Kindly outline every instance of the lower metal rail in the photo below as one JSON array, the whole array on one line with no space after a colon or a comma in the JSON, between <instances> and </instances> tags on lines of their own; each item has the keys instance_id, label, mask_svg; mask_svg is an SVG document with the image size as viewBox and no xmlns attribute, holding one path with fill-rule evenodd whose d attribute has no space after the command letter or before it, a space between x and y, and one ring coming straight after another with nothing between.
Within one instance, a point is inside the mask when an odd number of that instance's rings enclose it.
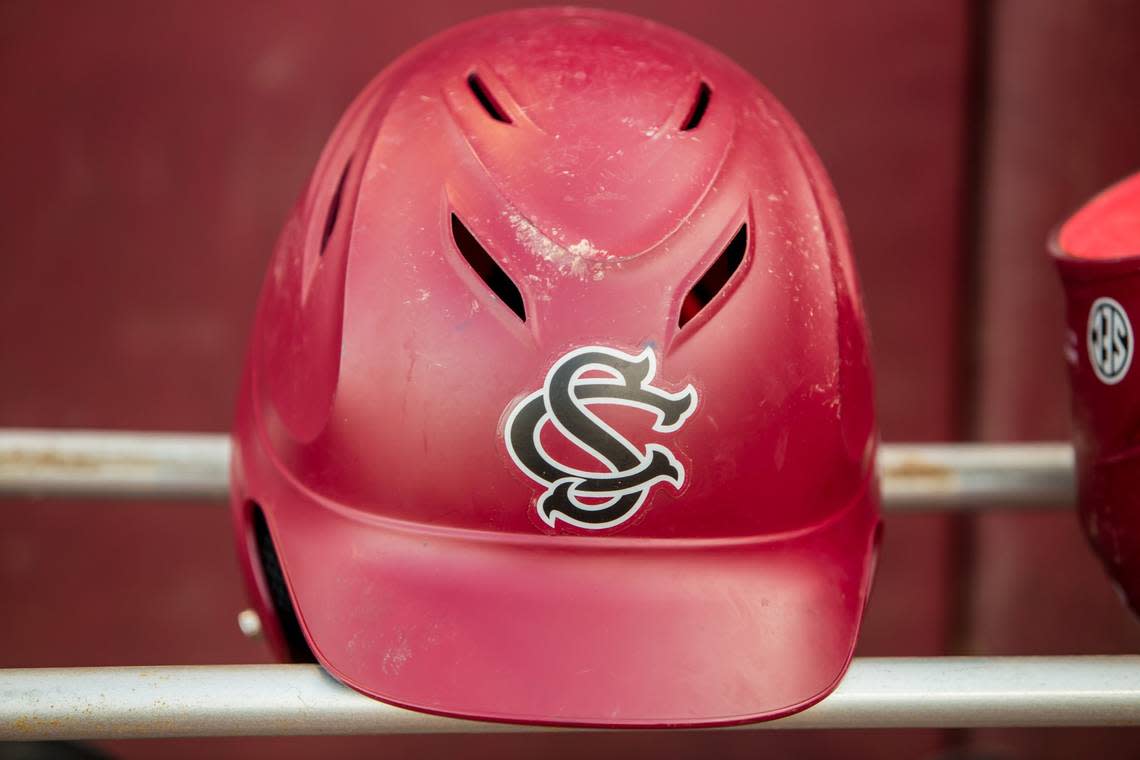
<instances>
[{"instance_id":1,"label":"lower metal rail","mask_svg":"<svg viewBox=\"0 0 1140 760\"><path fill-rule=\"evenodd\" d=\"M275 735L527 732L558 730L544 727L470 721L430 715L383 704L344 687L315 665L245 665L227 666L0 670L0 739L38 740ZM1084 657L930 658L857 658L836 691L820 703L799 714L769 722L737 726L735 730L952 727L1140 726L1140 656L1092 656Z\"/></svg>"}]
</instances>

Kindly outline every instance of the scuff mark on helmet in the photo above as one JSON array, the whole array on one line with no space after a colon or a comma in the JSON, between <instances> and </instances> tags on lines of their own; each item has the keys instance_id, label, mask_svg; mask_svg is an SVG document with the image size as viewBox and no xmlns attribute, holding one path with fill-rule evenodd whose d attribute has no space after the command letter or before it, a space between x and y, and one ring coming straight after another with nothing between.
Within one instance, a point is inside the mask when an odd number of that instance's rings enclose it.
<instances>
[{"instance_id":1,"label":"scuff mark on helmet","mask_svg":"<svg viewBox=\"0 0 1140 760\"><path fill-rule=\"evenodd\" d=\"M603 264L596 259L609 259L606 250L595 247L590 240L584 238L568 247L562 247L552 240L530 221L516 212L509 212L508 219L519 243L527 250L555 266L559 272L571 274L583 280L599 280L604 277Z\"/></svg>"}]
</instances>

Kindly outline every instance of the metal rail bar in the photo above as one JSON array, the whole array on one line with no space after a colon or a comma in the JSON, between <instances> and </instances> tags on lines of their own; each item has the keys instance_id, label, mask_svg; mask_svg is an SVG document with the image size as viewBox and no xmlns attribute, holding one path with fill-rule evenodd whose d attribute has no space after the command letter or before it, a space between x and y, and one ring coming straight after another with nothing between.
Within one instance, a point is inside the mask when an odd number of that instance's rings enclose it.
<instances>
[{"instance_id":1,"label":"metal rail bar","mask_svg":"<svg viewBox=\"0 0 1140 760\"><path fill-rule=\"evenodd\" d=\"M246 665L228 666L0 670L0 740L84 739L272 735L517 732L559 730L542 727L468 721L425 714L377 702L340 685L315 665ZM771 722L733 727L739 729L794 729L959 727L1112 726L1140 725L1140 656L1092 656L1080 657L936 658L858 658L834 694L802 713Z\"/></svg>"},{"instance_id":2,"label":"metal rail bar","mask_svg":"<svg viewBox=\"0 0 1140 760\"><path fill-rule=\"evenodd\" d=\"M0 498L140 499L222 501L226 496L228 481L229 443L227 436L212 434L174 434L80 431L20 430L0 430ZM879 458L885 508L898 511L963 510L1069 507L1074 501L1073 455L1069 444L1045 443L1037 444L883 444Z\"/></svg>"},{"instance_id":3,"label":"metal rail bar","mask_svg":"<svg viewBox=\"0 0 1140 760\"><path fill-rule=\"evenodd\" d=\"M138 499L222 501L227 496L230 444L227 436L216 434L181 433L175 434L93 431L69 431L8 429L0 431L0 497L54 497L88 499Z\"/></svg>"}]
</instances>

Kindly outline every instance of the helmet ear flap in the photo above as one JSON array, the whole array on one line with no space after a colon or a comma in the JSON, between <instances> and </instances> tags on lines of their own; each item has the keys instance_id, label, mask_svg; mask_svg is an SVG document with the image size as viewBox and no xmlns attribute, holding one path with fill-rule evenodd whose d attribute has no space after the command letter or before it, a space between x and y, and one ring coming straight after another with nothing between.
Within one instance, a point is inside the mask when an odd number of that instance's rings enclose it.
<instances>
[{"instance_id":1,"label":"helmet ear flap","mask_svg":"<svg viewBox=\"0 0 1140 760\"><path fill-rule=\"evenodd\" d=\"M263 587L267 592L278 624L283 653L293 663L315 663L316 659L305 637L291 599L268 525L261 507L256 504L250 504L249 524L257 554L257 569L260 573Z\"/></svg>"}]
</instances>

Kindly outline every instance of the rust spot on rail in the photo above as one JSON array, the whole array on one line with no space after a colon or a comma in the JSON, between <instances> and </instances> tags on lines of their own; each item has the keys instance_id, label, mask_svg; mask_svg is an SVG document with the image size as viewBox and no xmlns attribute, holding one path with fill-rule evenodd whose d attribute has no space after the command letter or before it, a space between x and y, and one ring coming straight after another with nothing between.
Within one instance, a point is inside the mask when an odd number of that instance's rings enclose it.
<instances>
[{"instance_id":1,"label":"rust spot on rail","mask_svg":"<svg viewBox=\"0 0 1140 760\"><path fill-rule=\"evenodd\" d=\"M949 483L955 479L956 475L955 471L950 467L928 461L918 457L909 457L881 469L881 477L904 481L913 481L920 480L926 482L933 480Z\"/></svg>"},{"instance_id":2,"label":"rust spot on rail","mask_svg":"<svg viewBox=\"0 0 1140 760\"><path fill-rule=\"evenodd\" d=\"M0 449L0 472L6 471L34 472L39 471L68 472L72 471L88 473L107 468L156 468L160 462L150 458L134 456L94 456L77 453L67 453L47 450L43 451L7 450Z\"/></svg>"}]
</instances>

